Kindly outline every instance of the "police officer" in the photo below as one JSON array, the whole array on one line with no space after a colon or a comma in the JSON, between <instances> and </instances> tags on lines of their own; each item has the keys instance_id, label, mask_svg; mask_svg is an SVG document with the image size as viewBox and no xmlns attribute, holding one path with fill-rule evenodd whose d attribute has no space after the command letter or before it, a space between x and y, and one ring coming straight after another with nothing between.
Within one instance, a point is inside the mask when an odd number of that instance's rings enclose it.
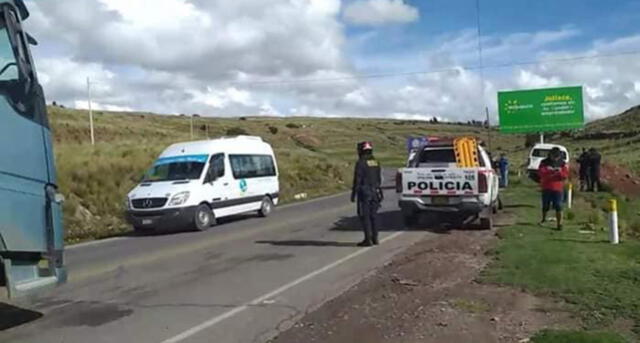
<instances>
[{"instance_id":1,"label":"police officer","mask_svg":"<svg viewBox=\"0 0 640 343\"><path fill-rule=\"evenodd\" d=\"M378 233L376 225L376 214L383 199L383 194L381 188L381 168L378 162L373 155L373 147L371 142L362 142L358 144L358 150L359 158L355 166L353 186L352 188L351 201L355 202L357 197L357 211L364 233L364 240L357 246L369 246L378 244Z\"/></svg>"}]
</instances>

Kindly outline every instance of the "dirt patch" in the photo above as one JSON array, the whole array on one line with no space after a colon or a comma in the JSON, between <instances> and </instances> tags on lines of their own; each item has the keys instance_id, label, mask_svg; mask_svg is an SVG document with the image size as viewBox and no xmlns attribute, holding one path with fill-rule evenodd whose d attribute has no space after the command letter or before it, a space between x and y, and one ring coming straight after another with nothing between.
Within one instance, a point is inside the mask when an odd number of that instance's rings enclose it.
<instances>
[{"instance_id":1,"label":"dirt patch","mask_svg":"<svg viewBox=\"0 0 640 343\"><path fill-rule=\"evenodd\" d=\"M472 342L476 343L515 342L528 338L539 329L561 323L570 323L569 315L558 310L560 305L514 289L477 283L476 278L490 260L486 253L497 239L493 231L451 231L416 244L397 257L390 263L340 296L326 303L317 310L306 315L291 328L272 341L276 343L320 342L346 343L359 342L373 343L378 342Z\"/></svg>"},{"instance_id":2,"label":"dirt patch","mask_svg":"<svg viewBox=\"0 0 640 343\"><path fill-rule=\"evenodd\" d=\"M310 133L300 133L296 134L291 136L291 137L297 145L310 150L313 150L321 145L321 140L317 137Z\"/></svg>"},{"instance_id":3,"label":"dirt patch","mask_svg":"<svg viewBox=\"0 0 640 343\"><path fill-rule=\"evenodd\" d=\"M640 196L640 179L630 170L628 168L610 163L604 163L602 166L601 174L602 181L608 184L616 191L627 196L634 197Z\"/></svg>"}]
</instances>

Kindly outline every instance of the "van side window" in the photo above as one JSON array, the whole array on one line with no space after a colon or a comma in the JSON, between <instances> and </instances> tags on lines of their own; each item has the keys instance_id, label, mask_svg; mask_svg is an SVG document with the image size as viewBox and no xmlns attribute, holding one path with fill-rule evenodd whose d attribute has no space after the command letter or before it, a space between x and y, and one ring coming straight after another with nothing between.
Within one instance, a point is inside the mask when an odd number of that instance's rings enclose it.
<instances>
[{"instance_id":1,"label":"van side window","mask_svg":"<svg viewBox=\"0 0 640 343\"><path fill-rule=\"evenodd\" d=\"M265 177L276 176L275 165L272 156L268 155L231 155L229 156L234 178L236 179L260 177Z\"/></svg>"},{"instance_id":2,"label":"van side window","mask_svg":"<svg viewBox=\"0 0 640 343\"><path fill-rule=\"evenodd\" d=\"M225 155L223 154L216 154L211 157L210 164L210 170L217 178L222 177L225 175L225 165L224 161L225 159Z\"/></svg>"}]
</instances>

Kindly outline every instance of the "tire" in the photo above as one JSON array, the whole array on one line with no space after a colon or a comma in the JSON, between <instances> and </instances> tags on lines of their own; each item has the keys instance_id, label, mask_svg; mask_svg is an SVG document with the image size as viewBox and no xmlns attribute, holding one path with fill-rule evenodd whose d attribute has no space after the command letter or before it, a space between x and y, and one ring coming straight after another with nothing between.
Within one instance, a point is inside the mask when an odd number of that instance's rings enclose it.
<instances>
[{"instance_id":1,"label":"tire","mask_svg":"<svg viewBox=\"0 0 640 343\"><path fill-rule=\"evenodd\" d=\"M493 228L493 218L489 217L490 218L480 218L480 229L485 230L492 230Z\"/></svg>"},{"instance_id":2,"label":"tire","mask_svg":"<svg viewBox=\"0 0 640 343\"><path fill-rule=\"evenodd\" d=\"M403 211L402 214L405 227L410 227L416 224L418 220L418 215L414 212L407 211Z\"/></svg>"},{"instance_id":3,"label":"tire","mask_svg":"<svg viewBox=\"0 0 640 343\"><path fill-rule=\"evenodd\" d=\"M200 204L196 209L194 216L194 226L197 231L205 231L215 224L215 218L213 213L210 207L205 204Z\"/></svg>"},{"instance_id":4,"label":"tire","mask_svg":"<svg viewBox=\"0 0 640 343\"><path fill-rule=\"evenodd\" d=\"M272 201L270 197L266 196L262 200L260 208L258 211L258 215L261 217L267 217L272 213L274 206Z\"/></svg>"}]
</instances>

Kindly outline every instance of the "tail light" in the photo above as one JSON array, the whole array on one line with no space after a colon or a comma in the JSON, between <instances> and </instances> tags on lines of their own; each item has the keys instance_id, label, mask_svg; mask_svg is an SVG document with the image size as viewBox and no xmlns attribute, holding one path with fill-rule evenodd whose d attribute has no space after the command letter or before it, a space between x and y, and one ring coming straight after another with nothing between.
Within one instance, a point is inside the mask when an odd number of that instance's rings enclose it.
<instances>
[{"instance_id":1,"label":"tail light","mask_svg":"<svg viewBox=\"0 0 640 343\"><path fill-rule=\"evenodd\" d=\"M478 183L479 193L487 193L488 191L488 179L485 171L479 171L478 174Z\"/></svg>"},{"instance_id":2,"label":"tail light","mask_svg":"<svg viewBox=\"0 0 640 343\"><path fill-rule=\"evenodd\" d=\"M401 193L403 189L402 184L402 173L398 171L396 174L395 181L396 191L397 193Z\"/></svg>"}]
</instances>

